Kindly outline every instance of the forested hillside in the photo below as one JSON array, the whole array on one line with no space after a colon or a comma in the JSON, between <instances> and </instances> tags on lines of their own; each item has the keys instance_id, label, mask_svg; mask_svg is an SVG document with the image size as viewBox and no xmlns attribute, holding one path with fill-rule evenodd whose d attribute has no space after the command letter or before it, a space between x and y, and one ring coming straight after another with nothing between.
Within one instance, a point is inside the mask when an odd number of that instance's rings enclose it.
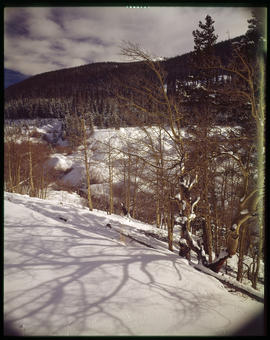
<instances>
[{"instance_id":1,"label":"forested hillside","mask_svg":"<svg viewBox=\"0 0 270 340\"><path fill-rule=\"evenodd\" d=\"M131 82L135 83L137 79L148 81L153 77L152 73L144 63L139 61L122 63L110 62L95 63L77 67L39 74L9 87L5 90L5 118L13 119L24 118L63 118L69 115L76 115L85 112L91 115L93 124L100 127L134 126L140 123L155 123L149 115L143 117L134 112L128 114L126 109L119 101L119 97L124 94L130 97L134 96L136 91L128 86ZM186 87L195 84L198 88L201 83L198 69L193 63L194 51L186 54L158 62L166 74L166 89L169 96L174 97L178 94L183 99L183 109L188 113L186 121L190 121L190 117L194 116L194 104L186 95ZM217 98L211 98L215 103L213 111L217 123L231 124L241 122L245 115L243 110L237 112L219 100L217 105ZM225 66L230 62L232 55L232 47L235 42L240 41L243 37L239 37L232 40L228 40L215 45L215 53L220 59ZM215 81L222 85L232 80L224 70L216 70L214 77Z\"/></svg>"}]
</instances>

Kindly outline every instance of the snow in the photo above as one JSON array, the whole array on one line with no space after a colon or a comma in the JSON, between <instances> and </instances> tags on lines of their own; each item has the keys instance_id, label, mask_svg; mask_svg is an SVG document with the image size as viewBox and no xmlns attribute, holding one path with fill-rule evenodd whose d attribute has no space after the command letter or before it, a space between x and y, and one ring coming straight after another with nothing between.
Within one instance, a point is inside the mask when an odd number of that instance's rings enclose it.
<instances>
[{"instance_id":1,"label":"snow","mask_svg":"<svg viewBox=\"0 0 270 340\"><path fill-rule=\"evenodd\" d=\"M152 136L153 147L159 150L159 138L161 137L166 156L168 163L173 157L175 151L168 135L172 132L168 129L168 134L163 131L160 131L159 127L153 126L145 128L146 131L137 127L101 129L95 128L93 133L88 139L88 155L91 183L103 184L103 189L99 186L99 191L95 186L93 190L96 196L102 196L102 192L106 192L109 180L108 161L108 149L112 147L113 175L113 180L115 185L123 183L123 160L128 157L126 153L131 147L133 153L152 160L152 156L149 156L149 150L143 143L149 139L148 134ZM53 153L47 163L49 169L53 168L61 172L59 176L57 185L62 184L75 190L84 190L86 181L85 176L85 172L83 146L80 146L71 153L65 154ZM30 140L34 142L48 141L55 146L64 146L68 144L67 140L62 140L62 121L58 119L40 119L38 120L17 120L16 124L22 127L22 133L24 136L17 139L18 143L23 140L27 140L27 126L30 132L38 131L39 137L31 137ZM215 126L209 133L209 135L220 134L228 135L232 130L236 133L240 127L225 127ZM185 187L190 188L196 183L197 178L189 178L186 175L182 183ZM141 189L148 193L154 192L150 186L145 186L143 182L139 182ZM191 134L182 127L180 134L182 138L192 138ZM16 123L5 120L5 126L11 126ZM136 143L137 139L143 142ZM184 171L184 164L181 170ZM138 148L133 148L135 144Z\"/></svg>"},{"instance_id":2,"label":"snow","mask_svg":"<svg viewBox=\"0 0 270 340\"><path fill-rule=\"evenodd\" d=\"M81 205L78 195L61 192L51 195L49 201L17 194L5 193L4 210L4 313L5 321L10 321L13 327L23 335L49 336L58 335L66 336L101 335L228 335L233 333L247 320L263 310L263 304L246 297L229 293L217 279L196 270L185 260L166 249L166 243L149 237L138 231L152 231L153 227L137 221L95 210L91 212Z\"/></svg>"},{"instance_id":3,"label":"snow","mask_svg":"<svg viewBox=\"0 0 270 340\"><path fill-rule=\"evenodd\" d=\"M84 201L84 199L77 194L73 192L74 193L70 193L66 191L59 191L49 189L46 198L48 200L58 201L56 202L61 205L65 205L69 204L76 205L80 207L83 205Z\"/></svg>"},{"instance_id":4,"label":"snow","mask_svg":"<svg viewBox=\"0 0 270 340\"><path fill-rule=\"evenodd\" d=\"M196 182L197 184L198 178L198 176L197 173L194 179L189 186L189 190L191 190L191 189Z\"/></svg>"},{"instance_id":5,"label":"snow","mask_svg":"<svg viewBox=\"0 0 270 340\"><path fill-rule=\"evenodd\" d=\"M221 249L221 250L218 256L215 260L216 262L225 257L229 254L228 253L225 249Z\"/></svg>"},{"instance_id":6,"label":"snow","mask_svg":"<svg viewBox=\"0 0 270 340\"><path fill-rule=\"evenodd\" d=\"M194 212L194 208L198 203L200 199L200 197L199 195L193 203L192 202L191 212L193 213Z\"/></svg>"},{"instance_id":7,"label":"snow","mask_svg":"<svg viewBox=\"0 0 270 340\"><path fill-rule=\"evenodd\" d=\"M195 213L191 213L189 216L189 220L191 221L195 219L196 218L196 214Z\"/></svg>"},{"instance_id":8,"label":"snow","mask_svg":"<svg viewBox=\"0 0 270 340\"><path fill-rule=\"evenodd\" d=\"M85 169L83 165L81 164L82 165L78 165L72 168L72 170L64 176L62 177L61 181L66 184L69 184L75 187L77 187L81 185L84 181L85 177Z\"/></svg>"},{"instance_id":9,"label":"snow","mask_svg":"<svg viewBox=\"0 0 270 340\"><path fill-rule=\"evenodd\" d=\"M188 221L188 218L185 216L177 216L175 219L176 222L182 224L183 224Z\"/></svg>"},{"instance_id":10,"label":"snow","mask_svg":"<svg viewBox=\"0 0 270 340\"><path fill-rule=\"evenodd\" d=\"M188 246L187 243L186 239L182 238L180 240L180 244L183 245Z\"/></svg>"},{"instance_id":11,"label":"snow","mask_svg":"<svg viewBox=\"0 0 270 340\"><path fill-rule=\"evenodd\" d=\"M182 210L184 211L186 208L186 201L184 200L182 200Z\"/></svg>"},{"instance_id":12,"label":"snow","mask_svg":"<svg viewBox=\"0 0 270 340\"><path fill-rule=\"evenodd\" d=\"M227 263L228 268L230 271L230 276L228 279L236 281L237 274L238 268L239 255L237 253L236 255L231 257L232 258L228 258ZM257 286L257 291L254 292L254 290L250 285L250 281L245 277L243 277L242 281L242 285L241 287L248 291L252 292L256 295L260 297L264 296L264 284L259 280L258 279ZM249 256L245 255L244 256L244 270L246 270L247 266L251 266L254 260ZM261 259L260 266L258 276L259 279L264 279L265 273L264 263ZM236 287L238 283L239 285L239 282L237 282Z\"/></svg>"},{"instance_id":13,"label":"snow","mask_svg":"<svg viewBox=\"0 0 270 340\"><path fill-rule=\"evenodd\" d=\"M237 224L233 224L231 228L232 231L237 230Z\"/></svg>"},{"instance_id":14,"label":"snow","mask_svg":"<svg viewBox=\"0 0 270 340\"><path fill-rule=\"evenodd\" d=\"M175 198L179 200L181 200L181 196L180 191L179 193L175 195Z\"/></svg>"},{"instance_id":15,"label":"snow","mask_svg":"<svg viewBox=\"0 0 270 340\"><path fill-rule=\"evenodd\" d=\"M52 155L46 164L48 168L52 168L56 170L60 170L65 171L71 168L72 166L72 161L65 156L66 155L55 153L57 154Z\"/></svg>"},{"instance_id":16,"label":"snow","mask_svg":"<svg viewBox=\"0 0 270 340\"><path fill-rule=\"evenodd\" d=\"M237 288L243 289L248 292L254 295L263 300L264 298L264 292L259 291L247 286L232 278L227 275L220 273L214 273L210 270L204 266L203 266L200 264L194 266L206 273L208 273L212 276L219 278L222 278L222 280L233 285L235 287L239 287Z\"/></svg>"},{"instance_id":17,"label":"snow","mask_svg":"<svg viewBox=\"0 0 270 340\"><path fill-rule=\"evenodd\" d=\"M94 197L95 194L96 196L99 195L105 196L109 197L109 193L110 187L109 189L109 184L105 185L104 183L100 184L92 184L91 187L91 193Z\"/></svg>"}]
</instances>

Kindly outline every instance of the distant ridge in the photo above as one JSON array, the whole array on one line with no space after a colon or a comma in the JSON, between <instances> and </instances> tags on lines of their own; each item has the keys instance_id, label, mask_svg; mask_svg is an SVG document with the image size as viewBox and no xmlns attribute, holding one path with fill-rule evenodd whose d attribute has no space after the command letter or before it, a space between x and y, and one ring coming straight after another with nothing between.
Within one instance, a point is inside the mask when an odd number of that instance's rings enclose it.
<instances>
[{"instance_id":1,"label":"distant ridge","mask_svg":"<svg viewBox=\"0 0 270 340\"><path fill-rule=\"evenodd\" d=\"M8 69L4 69L4 87L6 88L10 86L20 82L30 77L26 75L19 72Z\"/></svg>"}]
</instances>

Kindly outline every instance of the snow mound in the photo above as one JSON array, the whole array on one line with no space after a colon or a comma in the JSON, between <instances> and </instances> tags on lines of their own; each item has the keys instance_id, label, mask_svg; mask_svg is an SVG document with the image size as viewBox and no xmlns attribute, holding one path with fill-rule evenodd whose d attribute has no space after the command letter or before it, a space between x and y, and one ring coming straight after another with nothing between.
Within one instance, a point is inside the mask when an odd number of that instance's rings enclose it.
<instances>
[{"instance_id":1,"label":"snow mound","mask_svg":"<svg viewBox=\"0 0 270 340\"><path fill-rule=\"evenodd\" d=\"M74 336L85 335L225 335L231 334L254 314L263 310L263 305L256 301L229 293L218 280L194 269L184 260L166 249L166 244L158 249L136 242L140 222L99 211L91 211L74 204L57 200L44 200L17 194L5 193L4 218L5 223L4 244L4 316L6 322L11 322L14 328L24 335L70 335ZM143 224L141 229L147 229L147 225Z\"/></svg>"},{"instance_id":2,"label":"snow mound","mask_svg":"<svg viewBox=\"0 0 270 340\"><path fill-rule=\"evenodd\" d=\"M53 154L47 162L46 166L49 168L52 168L56 170L60 170L65 171L71 168L73 164L72 161L62 154Z\"/></svg>"}]
</instances>

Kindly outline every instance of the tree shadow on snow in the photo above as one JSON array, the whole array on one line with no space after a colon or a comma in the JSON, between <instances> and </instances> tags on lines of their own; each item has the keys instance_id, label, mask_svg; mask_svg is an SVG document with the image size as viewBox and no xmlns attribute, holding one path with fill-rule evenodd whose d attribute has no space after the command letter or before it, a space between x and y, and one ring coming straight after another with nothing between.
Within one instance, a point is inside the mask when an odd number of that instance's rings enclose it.
<instances>
[{"instance_id":1,"label":"tree shadow on snow","mask_svg":"<svg viewBox=\"0 0 270 340\"><path fill-rule=\"evenodd\" d=\"M29 207L40 214L32 215L37 224L26 226L20 236L15 233L21 228L14 226L14 232L8 234L5 243L4 273L5 277L5 319L24 335L116 335L114 334L131 335L145 334L144 330L151 334L140 313L147 309L147 313L152 311L154 319L159 313L161 319L166 314L169 321L170 314L179 315L179 319L171 323L172 331L174 327L180 328L193 322L205 311L203 306L210 305L209 296L197 295L189 289L188 284L182 285L183 276L180 272L193 270L187 266L174 254L170 255L132 243L126 246L119 241L118 233L112 229L101 227L104 223L104 217L99 217L86 210L78 214L75 208L70 207L68 215L65 207L34 203ZM48 226L42 222L42 217L55 220ZM166 281L166 269L170 276L172 271L174 280ZM58 217L68 218L66 222ZM163 310L165 300L167 309ZM153 335L158 332L153 328ZM11 262L9 254L13 254ZM14 289L14 282L18 285ZM9 289L11 283L13 288Z\"/></svg>"}]
</instances>

